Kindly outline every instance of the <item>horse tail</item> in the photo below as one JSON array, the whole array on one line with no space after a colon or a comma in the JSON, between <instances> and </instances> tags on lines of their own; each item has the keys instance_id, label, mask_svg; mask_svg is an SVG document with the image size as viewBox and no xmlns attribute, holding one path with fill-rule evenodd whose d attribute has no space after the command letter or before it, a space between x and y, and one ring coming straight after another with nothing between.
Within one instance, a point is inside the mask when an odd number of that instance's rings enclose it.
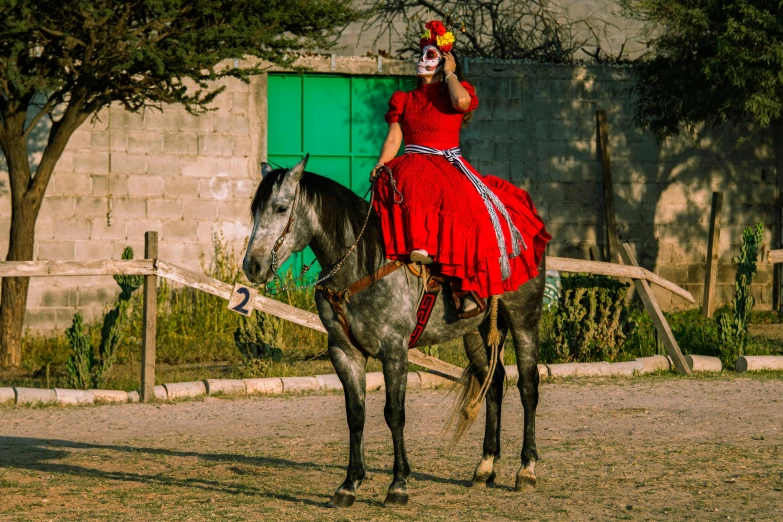
<instances>
[{"instance_id":1,"label":"horse tail","mask_svg":"<svg viewBox=\"0 0 783 522\"><path fill-rule=\"evenodd\" d=\"M490 307L490 321L486 344L482 341L479 346L469 347L466 342L466 351L470 362L463 372L458 383L461 389L447 421L447 428L453 428L452 444L457 444L478 417L481 406L493 380L500 356L500 349L504 340L504 336L498 328L498 296L492 296ZM477 375L484 368L488 369L483 383L479 382ZM487 360L486 345L490 348L489 360Z\"/></svg>"}]
</instances>

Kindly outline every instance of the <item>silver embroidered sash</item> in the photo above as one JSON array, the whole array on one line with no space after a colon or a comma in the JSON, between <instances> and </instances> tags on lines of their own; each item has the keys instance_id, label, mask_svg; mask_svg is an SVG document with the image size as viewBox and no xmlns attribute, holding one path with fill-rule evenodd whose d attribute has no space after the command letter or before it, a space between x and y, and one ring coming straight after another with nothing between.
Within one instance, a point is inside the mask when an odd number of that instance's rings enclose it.
<instances>
[{"instance_id":1,"label":"silver embroidered sash","mask_svg":"<svg viewBox=\"0 0 783 522\"><path fill-rule=\"evenodd\" d=\"M455 167L469 179L483 200L488 212L495 233L498 246L501 253L499 260L503 280L509 279L511 271L509 259L516 257L520 254L520 245L527 251L527 247L522 236L512 221L504 205L494 193L483 182L480 178L476 175L463 163L459 147L441 150L426 146L413 144L405 145L405 154L416 153L443 156ZM512 236L512 251L510 255L507 250L505 238L500 223L500 217L504 218Z\"/></svg>"}]
</instances>

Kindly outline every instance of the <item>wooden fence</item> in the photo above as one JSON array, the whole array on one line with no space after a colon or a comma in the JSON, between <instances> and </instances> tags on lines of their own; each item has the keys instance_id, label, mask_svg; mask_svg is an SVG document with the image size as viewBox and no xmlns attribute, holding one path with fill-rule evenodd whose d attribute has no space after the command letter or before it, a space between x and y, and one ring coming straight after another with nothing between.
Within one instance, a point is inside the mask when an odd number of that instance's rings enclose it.
<instances>
[{"instance_id":1,"label":"wooden fence","mask_svg":"<svg viewBox=\"0 0 783 522\"><path fill-rule=\"evenodd\" d=\"M157 278L161 277L229 300L233 289L232 285L172 264L157 258L157 233L148 231L145 235L145 259L139 260L99 261L56 261L0 262L0 277L49 277L60 276L137 275L144 276L144 317L141 388L141 399L145 402L154 398L155 373L156 297ZM602 262L553 257L547 257L547 268L565 272L583 272L632 279L677 370L681 373L690 374L690 370L650 289L649 283L656 284L695 304L691 294L678 286L638 266L627 243L619 248L624 265ZM326 332L317 314L312 313L257 294L252 304L253 308L291 322L322 332ZM455 380L460 377L463 369L412 348L409 352L409 362L413 363Z\"/></svg>"}]
</instances>

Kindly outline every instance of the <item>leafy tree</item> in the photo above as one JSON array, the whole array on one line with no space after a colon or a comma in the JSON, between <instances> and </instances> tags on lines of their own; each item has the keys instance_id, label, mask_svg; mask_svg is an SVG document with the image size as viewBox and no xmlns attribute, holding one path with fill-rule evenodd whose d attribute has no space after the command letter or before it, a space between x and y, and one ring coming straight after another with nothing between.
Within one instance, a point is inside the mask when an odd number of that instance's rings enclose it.
<instances>
[{"instance_id":1,"label":"leafy tree","mask_svg":"<svg viewBox=\"0 0 783 522\"><path fill-rule=\"evenodd\" d=\"M756 0L620 0L625 14L644 21L651 51L642 58L636 68L638 101L635 117L637 123L652 130L659 139L680 134L681 129L693 130L696 125L742 124L752 122L764 129L780 116L783 105L783 5L778 1Z\"/></svg>"},{"instance_id":2,"label":"leafy tree","mask_svg":"<svg viewBox=\"0 0 783 522\"><path fill-rule=\"evenodd\" d=\"M180 103L191 113L202 112L222 89L214 87L214 80L231 76L245 81L271 63L290 67L296 57L290 50L327 48L334 43L335 30L358 18L349 0L0 0L0 148L5 156L9 172L12 207L8 261L32 260L35 223L50 177L73 132L90 117L113 102L120 102L128 111L139 111L146 107L161 108L163 104ZM7 278L2 281L2 301L0 305L0 367L19 366L21 358L21 336L29 278ZM32 131L49 118L45 149L36 167L32 166L27 150ZM233 58L250 57L252 62L233 67Z\"/></svg>"}]
</instances>

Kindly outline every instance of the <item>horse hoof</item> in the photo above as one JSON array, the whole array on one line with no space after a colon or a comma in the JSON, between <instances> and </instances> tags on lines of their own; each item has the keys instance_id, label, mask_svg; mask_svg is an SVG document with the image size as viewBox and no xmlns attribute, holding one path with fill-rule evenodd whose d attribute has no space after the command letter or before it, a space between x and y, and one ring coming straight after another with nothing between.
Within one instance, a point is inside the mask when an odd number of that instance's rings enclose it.
<instances>
[{"instance_id":1,"label":"horse hoof","mask_svg":"<svg viewBox=\"0 0 783 522\"><path fill-rule=\"evenodd\" d=\"M489 476L478 476L474 475L471 485L471 487L487 487L488 484L493 484L496 477L496 473L492 472Z\"/></svg>"},{"instance_id":2,"label":"horse hoof","mask_svg":"<svg viewBox=\"0 0 783 522\"><path fill-rule=\"evenodd\" d=\"M342 493L335 493L332 497L327 504L328 507L335 508L346 508L352 506L356 498L355 495L350 495Z\"/></svg>"},{"instance_id":3,"label":"horse hoof","mask_svg":"<svg viewBox=\"0 0 783 522\"><path fill-rule=\"evenodd\" d=\"M535 476L527 475L518 475L516 479L515 491L520 491L536 489L535 488L537 484L537 480Z\"/></svg>"},{"instance_id":4,"label":"horse hoof","mask_svg":"<svg viewBox=\"0 0 783 522\"><path fill-rule=\"evenodd\" d=\"M395 506L403 506L407 505L409 497L407 493L397 492L389 492L386 498L383 503L384 507Z\"/></svg>"}]
</instances>

